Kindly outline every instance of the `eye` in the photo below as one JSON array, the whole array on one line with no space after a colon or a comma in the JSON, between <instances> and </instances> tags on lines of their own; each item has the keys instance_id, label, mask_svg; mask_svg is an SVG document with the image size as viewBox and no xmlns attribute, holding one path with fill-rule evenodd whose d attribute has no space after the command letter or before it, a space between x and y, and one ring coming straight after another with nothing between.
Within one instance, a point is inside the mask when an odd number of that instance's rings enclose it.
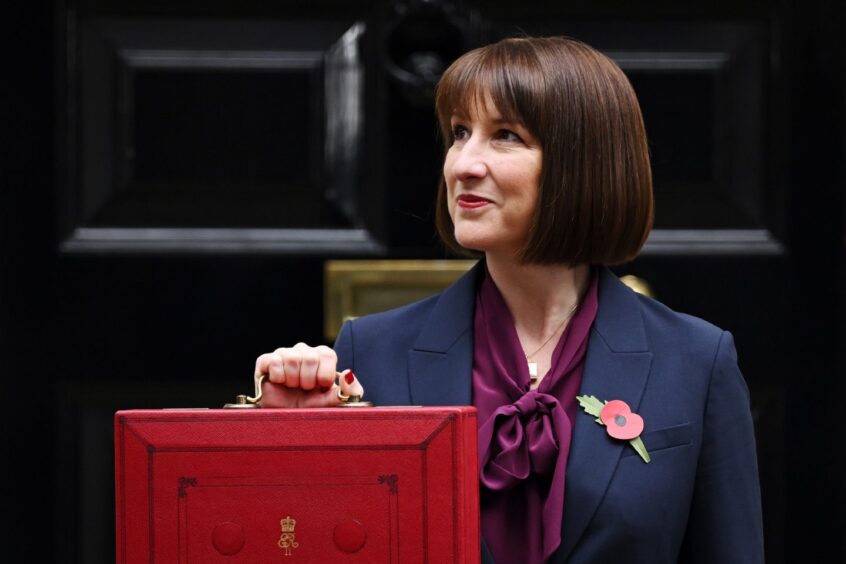
<instances>
[{"instance_id":1,"label":"eye","mask_svg":"<svg viewBox=\"0 0 846 564\"><path fill-rule=\"evenodd\" d=\"M496 138L501 140L511 142L523 143L523 140L518 134L511 130L506 129L502 129L497 132Z\"/></svg>"},{"instance_id":2,"label":"eye","mask_svg":"<svg viewBox=\"0 0 846 564\"><path fill-rule=\"evenodd\" d=\"M458 141L464 140L468 137L469 133L468 129L464 126L459 124L453 126L451 131L453 142Z\"/></svg>"}]
</instances>

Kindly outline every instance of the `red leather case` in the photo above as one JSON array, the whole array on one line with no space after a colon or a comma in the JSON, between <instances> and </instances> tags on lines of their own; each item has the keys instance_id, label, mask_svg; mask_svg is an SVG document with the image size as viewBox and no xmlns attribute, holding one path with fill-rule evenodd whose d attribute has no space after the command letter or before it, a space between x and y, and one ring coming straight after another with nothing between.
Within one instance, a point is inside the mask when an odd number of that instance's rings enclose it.
<instances>
[{"instance_id":1,"label":"red leather case","mask_svg":"<svg viewBox=\"0 0 846 564\"><path fill-rule=\"evenodd\" d=\"M117 563L241 564L274 563L478 563L480 558L476 422L476 412L471 406L436 408L374 408L135 411L118 412L115 418Z\"/></svg>"}]
</instances>

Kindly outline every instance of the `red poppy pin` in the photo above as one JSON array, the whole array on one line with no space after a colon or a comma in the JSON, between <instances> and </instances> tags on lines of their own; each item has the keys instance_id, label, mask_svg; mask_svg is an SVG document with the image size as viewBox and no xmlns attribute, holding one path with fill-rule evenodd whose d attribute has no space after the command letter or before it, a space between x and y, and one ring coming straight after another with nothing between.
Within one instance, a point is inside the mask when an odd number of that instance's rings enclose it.
<instances>
[{"instance_id":1,"label":"red poppy pin","mask_svg":"<svg viewBox=\"0 0 846 564\"><path fill-rule=\"evenodd\" d=\"M629 406L624 401L618 400L603 402L594 396L577 396L577 399L585 412L596 417L596 422L605 426L609 435L616 439L627 440L644 461L648 464L651 459L640 436L644 427L644 420L637 414L632 412Z\"/></svg>"}]
</instances>

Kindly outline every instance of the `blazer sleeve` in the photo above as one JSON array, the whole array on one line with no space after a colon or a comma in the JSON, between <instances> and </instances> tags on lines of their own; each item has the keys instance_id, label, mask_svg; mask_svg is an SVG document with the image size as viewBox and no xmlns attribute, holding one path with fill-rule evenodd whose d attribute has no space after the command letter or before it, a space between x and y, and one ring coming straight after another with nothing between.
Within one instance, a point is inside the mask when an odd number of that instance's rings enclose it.
<instances>
[{"instance_id":1,"label":"blazer sleeve","mask_svg":"<svg viewBox=\"0 0 846 564\"><path fill-rule=\"evenodd\" d=\"M339 370L349 369L355 372L353 348L353 341L351 321L348 320L343 323L335 342L333 348L338 358L337 366Z\"/></svg>"},{"instance_id":2,"label":"blazer sleeve","mask_svg":"<svg viewBox=\"0 0 846 564\"><path fill-rule=\"evenodd\" d=\"M680 562L687 563L757 564L764 562L762 514L754 431L750 409L748 389L738 367L735 347L731 333L722 332L712 369L704 416L702 446L699 458L691 509L681 554Z\"/></svg>"}]
</instances>

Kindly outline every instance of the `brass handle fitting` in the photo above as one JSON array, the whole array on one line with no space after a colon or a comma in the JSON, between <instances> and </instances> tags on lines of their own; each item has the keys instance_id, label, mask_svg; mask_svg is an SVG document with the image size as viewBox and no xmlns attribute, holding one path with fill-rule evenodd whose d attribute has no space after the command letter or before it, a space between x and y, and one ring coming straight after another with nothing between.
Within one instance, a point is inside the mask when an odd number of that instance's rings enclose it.
<instances>
[{"instance_id":1,"label":"brass handle fitting","mask_svg":"<svg viewBox=\"0 0 846 564\"><path fill-rule=\"evenodd\" d=\"M255 379L255 396L253 397L241 394L236 396L235 403L226 403L223 407L227 409L252 409L261 407L259 404L262 398L262 385L264 381L268 376L267 374L259 374ZM338 396L341 401L338 407L371 407L374 405L370 402L362 401L360 395L348 395L342 394L339 389ZM341 377L341 373L336 373L336 377Z\"/></svg>"}]
</instances>

